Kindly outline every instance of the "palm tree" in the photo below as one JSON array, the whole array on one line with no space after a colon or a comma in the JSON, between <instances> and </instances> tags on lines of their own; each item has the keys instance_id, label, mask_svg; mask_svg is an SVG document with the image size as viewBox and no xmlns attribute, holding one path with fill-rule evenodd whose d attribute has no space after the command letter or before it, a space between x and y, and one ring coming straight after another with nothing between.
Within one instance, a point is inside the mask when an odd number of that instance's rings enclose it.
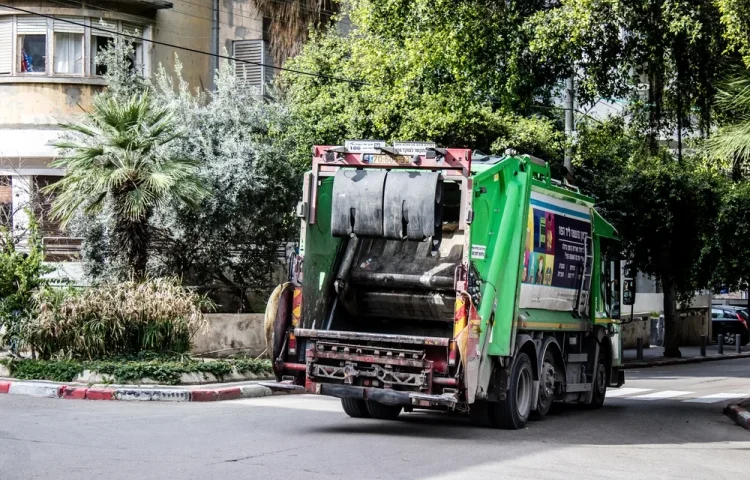
<instances>
[{"instance_id":1,"label":"palm tree","mask_svg":"<svg viewBox=\"0 0 750 480\"><path fill-rule=\"evenodd\" d=\"M307 40L311 28L315 30L325 30L330 24L332 19L340 10L339 1L333 0L256 0L255 5L268 24L263 28L267 28L270 41L271 52L275 65L281 66L286 58L296 55Z\"/></svg>"},{"instance_id":2,"label":"palm tree","mask_svg":"<svg viewBox=\"0 0 750 480\"><path fill-rule=\"evenodd\" d=\"M713 158L730 164L733 178L736 182L742 178L742 171L750 162L750 71L744 71L734 75L721 85L716 98L716 107L724 118L723 124L706 142L706 148L709 155Z\"/></svg>"},{"instance_id":3,"label":"palm tree","mask_svg":"<svg viewBox=\"0 0 750 480\"><path fill-rule=\"evenodd\" d=\"M170 155L168 145L182 135L169 109L155 105L149 92L135 94L122 103L106 95L97 96L93 103L93 110L82 123L62 125L64 129L73 133L72 138L59 141L54 145L65 154L52 163L52 167L65 169L66 174L60 181L45 188L45 193L57 193L52 208L52 216L61 221L63 228L81 208L88 215L98 214L106 203L112 204L114 215L114 240L116 249L134 277L142 279L145 275L151 231L149 221L156 208L174 200L195 207L209 194L197 177L197 165L195 161Z\"/></svg>"}]
</instances>

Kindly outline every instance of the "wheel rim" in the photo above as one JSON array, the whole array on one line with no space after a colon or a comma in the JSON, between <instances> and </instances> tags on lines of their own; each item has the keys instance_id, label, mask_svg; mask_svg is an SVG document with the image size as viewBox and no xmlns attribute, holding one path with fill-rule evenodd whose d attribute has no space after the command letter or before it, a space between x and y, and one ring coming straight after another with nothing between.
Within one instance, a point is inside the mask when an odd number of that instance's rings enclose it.
<instances>
[{"instance_id":1,"label":"wheel rim","mask_svg":"<svg viewBox=\"0 0 750 480\"><path fill-rule=\"evenodd\" d=\"M724 338L724 343L729 345L733 345L735 342L735 338L733 334L729 333L725 333L723 334Z\"/></svg>"},{"instance_id":2,"label":"wheel rim","mask_svg":"<svg viewBox=\"0 0 750 480\"><path fill-rule=\"evenodd\" d=\"M554 391L555 375L555 371L554 366L550 361L545 360L542 369L542 381L540 387L540 397L543 403L546 403L553 395Z\"/></svg>"},{"instance_id":3,"label":"wheel rim","mask_svg":"<svg viewBox=\"0 0 750 480\"><path fill-rule=\"evenodd\" d=\"M606 387L606 370L605 366L600 361L597 372L597 380L596 385L599 392L603 392Z\"/></svg>"},{"instance_id":4,"label":"wheel rim","mask_svg":"<svg viewBox=\"0 0 750 480\"><path fill-rule=\"evenodd\" d=\"M516 404L519 415L525 418L530 410L531 402L531 394L532 388L531 371L527 368L523 368L519 373L516 396Z\"/></svg>"}]
</instances>

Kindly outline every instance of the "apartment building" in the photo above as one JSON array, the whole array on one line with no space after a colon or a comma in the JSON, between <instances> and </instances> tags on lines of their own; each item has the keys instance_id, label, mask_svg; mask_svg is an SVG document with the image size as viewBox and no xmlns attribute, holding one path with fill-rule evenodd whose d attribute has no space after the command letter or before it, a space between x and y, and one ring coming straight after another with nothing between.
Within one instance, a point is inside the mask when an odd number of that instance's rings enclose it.
<instances>
[{"instance_id":1,"label":"apartment building","mask_svg":"<svg viewBox=\"0 0 750 480\"><path fill-rule=\"evenodd\" d=\"M81 241L66 234L48 216L51 200L40 193L40 188L58 180L65 172L48 167L57 153L50 145L61 133L60 124L72 121L90 109L93 96L105 87L102 68L95 63L96 53L115 36L124 34L136 37L133 65L149 77L161 63L170 71L177 53L183 66L183 74L193 87L212 88L213 72L225 61L209 55L174 48L163 44L175 45L196 51L222 54L226 52L241 59L261 63L270 63L263 21L251 1L219 0L127 0L105 1L49 0L0 0L0 25L0 222L22 233L28 223L23 208L30 205L38 215L49 262L67 262L64 269L77 277L76 259ZM236 72L247 85L256 88L262 94L272 73L268 67L239 63Z\"/></svg>"}]
</instances>

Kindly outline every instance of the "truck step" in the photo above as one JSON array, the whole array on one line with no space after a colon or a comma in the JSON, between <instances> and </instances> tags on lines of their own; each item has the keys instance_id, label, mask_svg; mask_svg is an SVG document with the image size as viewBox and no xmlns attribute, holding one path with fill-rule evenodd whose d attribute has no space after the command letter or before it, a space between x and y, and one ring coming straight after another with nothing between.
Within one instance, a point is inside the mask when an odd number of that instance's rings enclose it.
<instances>
[{"instance_id":1,"label":"truck step","mask_svg":"<svg viewBox=\"0 0 750 480\"><path fill-rule=\"evenodd\" d=\"M570 384L566 385L566 393L586 392L591 391L592 387L592 383L583 383L579 384Z\"/></svg>"},{"instance_id":2,"label":"truck step","mask_svg":"<svg viewBox=\"0 0 750 480\"><path fill-rule=\"evenodd\" d=\"M570 363L584 363L588 361L588 354L586 353L578 353L574 354L572 353L567 355L567 362Z\"/></svg>"}]
</instances>

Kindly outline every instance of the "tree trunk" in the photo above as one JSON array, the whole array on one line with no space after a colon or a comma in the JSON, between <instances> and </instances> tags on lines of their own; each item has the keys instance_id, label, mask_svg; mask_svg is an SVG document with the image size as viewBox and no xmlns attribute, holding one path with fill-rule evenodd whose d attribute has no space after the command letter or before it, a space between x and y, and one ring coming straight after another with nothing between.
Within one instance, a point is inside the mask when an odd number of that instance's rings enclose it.
<instances>
[{"instance_id":1,"label":"tree trunk","mask_svg":"<svg viewBox=\"0 0 750 480\"><path fill-rule=\"evenodd\" d=\"M681 353L679 349L679 329L677 313L676 296L676 290L672 280L662 280L662 284L664 292L663 305L665 323L664 342L664 356L667 357L677 358L681 357Z\"/></svg>"},{"instance_id":2,"label":"tree trunk","mask_svg":"<svg viewBox=\"0 0 750 480\"><path fill-rule=\"evenodd\" d=\"M148 248L150 241L150 236L148 216L138 220L126 219L117 219L115 227L115 237L117 244L118 255L122 257L128 269L128 275L136 280L141 280L145 278L148 258Z\"/></svg>"}]
</instances>

